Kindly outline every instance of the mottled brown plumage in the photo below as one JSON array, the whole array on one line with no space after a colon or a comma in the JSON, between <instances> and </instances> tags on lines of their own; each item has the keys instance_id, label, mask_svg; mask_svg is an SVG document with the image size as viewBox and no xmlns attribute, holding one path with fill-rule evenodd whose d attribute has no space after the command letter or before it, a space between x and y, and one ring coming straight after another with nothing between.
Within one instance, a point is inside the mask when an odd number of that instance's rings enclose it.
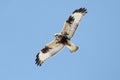
<instances>
[{"instance_id":1,"label":"mottled brown plumage","mask_svg":"<svg viewBox=\"0 0 120 80\"><path fill-rule=\"evenodd\" d=\"M63 28L61 32L57 34L55 34L55 39L46 45L45 46L44 48L40 50L40 51L36 56L36 60L35 58L36 64L41 66L45 61L54 55L58 52L65 46L71 51L69 52L76 52L79 48L79 47L75 45L75 44L70 41L74 34L83 16L87 13L87 9L83 8L79 8L81 9L77 9L74 11L73 12L68 18L65 22Z\"/></svg>"}]
</instances>

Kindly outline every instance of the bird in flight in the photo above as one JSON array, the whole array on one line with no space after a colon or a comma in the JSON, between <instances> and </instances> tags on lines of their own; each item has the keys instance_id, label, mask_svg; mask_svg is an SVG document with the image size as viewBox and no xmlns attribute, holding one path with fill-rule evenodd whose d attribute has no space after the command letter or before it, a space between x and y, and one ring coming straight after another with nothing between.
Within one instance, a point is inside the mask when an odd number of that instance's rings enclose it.
<instances>
[{"instance_id":1,"label":"bird in flight","mask_svg":"<svg viewBox=\"0 0 120 80\"><path fill-rule=\"evenodd\" d=\"M37 55L36 54L36 58L35 60L37 65L40 66L48 59L54 55L58 52L65 46L71 51L69 52L76 52L79 48L79 47L75 45L75 44L70 41L74 34L80 22L83 17L87 12L87 9L85 8L81 8L77 9L74 11L73 12L68 18L65 22L62 30L60 33L57 33L53 36L55 36L55 39L49 43L45 45L45 47L39 51Z\"/></svg>"}]
</instances>

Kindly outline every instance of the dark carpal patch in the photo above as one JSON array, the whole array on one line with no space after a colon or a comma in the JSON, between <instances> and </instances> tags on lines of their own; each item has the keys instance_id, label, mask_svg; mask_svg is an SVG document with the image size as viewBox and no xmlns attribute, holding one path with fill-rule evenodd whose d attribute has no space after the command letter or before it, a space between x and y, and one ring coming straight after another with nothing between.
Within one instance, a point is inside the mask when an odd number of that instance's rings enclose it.
<instances>
[{"instance_id":1,"label":"dark carpal patch","mask_svg":"<svg viewBox=\"0 0 120 80\"><path fill-rule=\"evenodd\" d=\"M48 49L52 49L50 47L46 46L41 50L41 52L46 53L50 50Z\"/></svg>"},{"instance_id":2,"label":"dark carpal patch","mask_svg":"<svg viewBox=\"0 0 120 80\"><path fill-rule=\"evenodd\" d=\"M74 17L70 16L69 16L68 20L66 22L70 24L72 24L74 20Z\"/></svg>"},{"instance_id":3,"label":"dark carpal patch","mask_svg":"<svg viewBox=\"0 0 120 80\"><path fill-rule=\"evenodd\" d=\"M85 8L79 8L81 9L76 9L73 13L73 14L77 12L86 13L87 13L87 9Z\"/></svg>"}]
</instances>

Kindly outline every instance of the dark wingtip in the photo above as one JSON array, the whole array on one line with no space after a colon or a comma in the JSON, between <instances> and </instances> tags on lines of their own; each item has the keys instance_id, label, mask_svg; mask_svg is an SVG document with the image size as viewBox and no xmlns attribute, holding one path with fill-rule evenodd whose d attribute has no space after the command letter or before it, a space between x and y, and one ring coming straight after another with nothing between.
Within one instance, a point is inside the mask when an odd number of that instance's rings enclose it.
<instances>
[{"instance_id":1,"label":"dark wingtip","mask_svg":"<svg viewBox=\"0 0 120 80\"><path fill-rule=\"evenodd\" d=\"M78 8L80 9L76 9L73 13L79 12L83 13L87 13L87 9L85 8Z\"/></svg>"},{"instance_id":2,"label":"dark wingtip","mask_svg":"<svg viewBox=\"0 0 120 80\"><path fill-rule=\"evenodd\" d=\"M40 54L39 52L36 56L35 63L37 66L41 66L43 62L39 59L39 54Z\"/></svg>"}]
</instances>

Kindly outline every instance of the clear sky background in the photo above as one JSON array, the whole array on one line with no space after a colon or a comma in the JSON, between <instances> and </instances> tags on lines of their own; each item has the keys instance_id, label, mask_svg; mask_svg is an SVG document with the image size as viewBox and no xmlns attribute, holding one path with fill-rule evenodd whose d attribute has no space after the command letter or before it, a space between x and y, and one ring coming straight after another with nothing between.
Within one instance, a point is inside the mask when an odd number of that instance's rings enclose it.
<instances>
[{"instance_id":1,"label":"clear sky background","mask_svg":"<svg viewBox=\"0 0 120 80\"><path fill-rule=\"evenodd\" d=\"M0 0L0 80L120 80L120 8L120 0L63 0ZM72 12L76 9L81 7L86 7L88 10L88 12L82 20L73 38L72 37L72 42L80 46L80 50L75 53L76 54L71 54L67 48L62 49L58 54L48 60L40 67L35 65L35 57L39 50L43 48L45 44L49 43L50 41L54 39L54 34L60 32L62 28L65 21Z\"/></svg>"}]
</instances>

